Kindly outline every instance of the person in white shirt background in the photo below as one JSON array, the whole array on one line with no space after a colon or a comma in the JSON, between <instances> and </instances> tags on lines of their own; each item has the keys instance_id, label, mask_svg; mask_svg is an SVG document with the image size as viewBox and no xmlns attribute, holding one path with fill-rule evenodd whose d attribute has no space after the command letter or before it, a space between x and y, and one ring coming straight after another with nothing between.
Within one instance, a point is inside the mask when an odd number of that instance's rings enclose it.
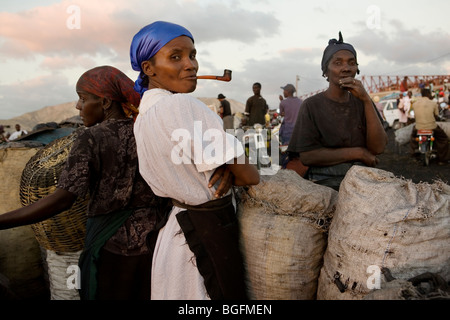
<instances>
[{"instance_id":1,"label":"person in white shirt background","mask_svg":"<svg viewBox=\"0 0 450 320\"><path fill-rule=\"evenodd\" d=\"M25 135L29 133L25 130L21 130L21 126L18 124L16 124L15 127L16 131L11 134L9 138L10 141L15 140L19 138L23 135Z\"/></svg>"}]
</instances>

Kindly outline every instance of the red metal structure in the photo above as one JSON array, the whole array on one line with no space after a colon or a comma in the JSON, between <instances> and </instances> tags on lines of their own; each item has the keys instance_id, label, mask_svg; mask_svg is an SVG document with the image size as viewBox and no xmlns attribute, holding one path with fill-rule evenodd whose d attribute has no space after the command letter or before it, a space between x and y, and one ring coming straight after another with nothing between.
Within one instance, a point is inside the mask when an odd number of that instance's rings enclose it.
<instances>
[{"instance_id":1,"label":"red metal structure","mask_svg":"<svg viewBox=\"0 0 450 320\"><path fill-rule=\"evenodd\" d=\"M397 91L402 90L402 82L406 80L406 89L418 89L421 82L423 82L426 86L432 83L434 87L438 87L445 84L444 83L445 78L450 82L450 75L411 75L409 76L362 76L361 80L366 89L370 93L389 91Z\"/></svg>"},{"instance_id":2,"label":"red metal structure","mask_svg":"<svg viewBox=\"0 0 450 320\"><path fill-rule=\"evenodd\" d=\"M362 76L361 79L362 82L369 94L382 92L397 91L402 91L402 81L406 80L406 89L419 89L419 85L422 81L426 85L433 84L434 88L444 85L444 81L446 78L449 84L450 82L450 75L428 75L390 76L387 75L383 76ZM303 100L311 96L326 90L326 88L319 90L300 96Z\"/></svg>"}]
</instances>

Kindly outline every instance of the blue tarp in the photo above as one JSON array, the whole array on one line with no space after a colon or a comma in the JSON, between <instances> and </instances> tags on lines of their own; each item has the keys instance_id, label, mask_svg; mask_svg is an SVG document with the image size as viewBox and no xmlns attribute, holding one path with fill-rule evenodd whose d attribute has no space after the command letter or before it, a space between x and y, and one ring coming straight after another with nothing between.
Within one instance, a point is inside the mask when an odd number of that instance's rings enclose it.
<instances>
[{"instance_id":1,"label":"blue tarp","mask_svg":"<svg viewBox=\"0 0 450 320\"><path fill-rule=\"evenodd\" d=\"M50 128L48 129L44 129L36 132L32 132L29 134L20 138L21 139L14 140L15 142L19 142L32 141L41 143L45 145L46 145L55 140L66 136L71 134L71 133L77 129L78 128L65 127L64 128L60 128L54 129Z\"/></svg>"}]
</instances>

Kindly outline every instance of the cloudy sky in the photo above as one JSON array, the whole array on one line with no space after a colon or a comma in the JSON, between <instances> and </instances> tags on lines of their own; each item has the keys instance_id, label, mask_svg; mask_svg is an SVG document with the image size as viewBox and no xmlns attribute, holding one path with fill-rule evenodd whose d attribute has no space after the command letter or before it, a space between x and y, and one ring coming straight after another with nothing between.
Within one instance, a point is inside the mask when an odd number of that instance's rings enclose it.
<instances>
[{"instance_id":1,"label":"cloudy sky","mask_svg":"<svg viewBox=\"0 0 450 320\"><path fill-rule=\"evenodd\" d=\"M133 80L138 76L129 63L129 48L132 37L144 26L156 20L164 20L182 24L194 34L200 67L199 74L223 74L224 68L233 70L233 81L227 82L199 80L197 90L192 94L198 97L216 97L219 93L243 103L252 95L252 84L259 81L262 85L262 94L268 102L271 109L277 109L279 102L280 86L290 83L295 85L298 76L299 96L327 88L327 83L321 76L320 63L323 51L330 38L336 38L341 30L345 41L353 44L357 51L361 75L450 75L450 0L387 0L343 0L339 1L325 0L306 1L300 0L80 0L28 0L14 1L0 0L0 119L7 119L48 106L76 100L75 85L79 76L86 70L99 65L112 65L122 70Z\"/></svg>"}]
</instances>

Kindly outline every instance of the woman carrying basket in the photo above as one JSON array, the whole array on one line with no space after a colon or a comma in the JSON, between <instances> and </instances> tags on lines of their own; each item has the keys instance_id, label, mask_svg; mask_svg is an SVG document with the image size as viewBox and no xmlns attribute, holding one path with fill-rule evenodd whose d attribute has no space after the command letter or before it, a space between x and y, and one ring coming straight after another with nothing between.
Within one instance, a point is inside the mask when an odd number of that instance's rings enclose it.
<instances>
[{"instance_id":1,"label":"woman carrying basket","mask_svg":"<svg viewBox=\"0 0 450 320\"><path fill-rule=\"evenodd\" d=\"M0 215L0 230L38 222L49 218L70 208L77 198L89 195L85 245L80 258L81 282L80 296L82 300L101 299L139 300L150 298L151 268L153 249L152 235L172 205L167 199L156 196L139 173L135 140L133 132L134 119L137 115L141 96L133 90L134 82L118 69L108 66L100 66L92 69L84 73L77 82L76 89L79 99L76 106L86 128L80 132L72 147L54 193L28 206Z\"/></svg>"}]
</instances>

